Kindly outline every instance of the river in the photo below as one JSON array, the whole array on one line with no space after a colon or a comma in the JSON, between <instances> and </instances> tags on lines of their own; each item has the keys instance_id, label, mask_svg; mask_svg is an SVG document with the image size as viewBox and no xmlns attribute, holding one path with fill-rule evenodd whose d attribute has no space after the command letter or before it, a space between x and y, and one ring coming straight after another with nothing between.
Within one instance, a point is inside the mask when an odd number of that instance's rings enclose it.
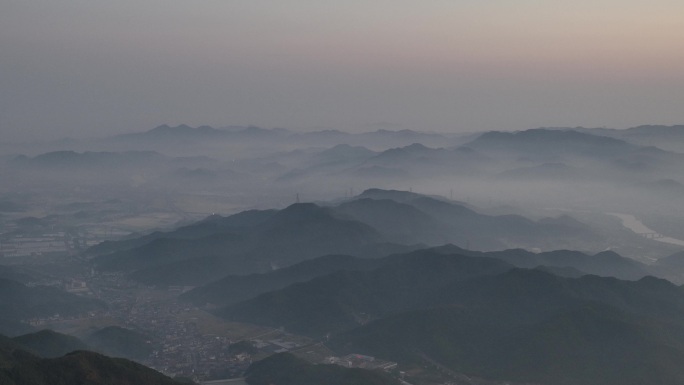
<instances>
[{"instance_id":1,"label":"river","mask_svg":"<svg viewBox=\"0 0 684 385\"><path fill-rule=\"evenodd\" d=\"M634 216L629 214L613 213L608 213L608 214L619 218L622 222L623 226L640 235L651 234L656 236L649 238L657 241L675 245L684 246L684 240L663 236L655 231L651 229L646 226Z\"/></svg>"}]
</instances>

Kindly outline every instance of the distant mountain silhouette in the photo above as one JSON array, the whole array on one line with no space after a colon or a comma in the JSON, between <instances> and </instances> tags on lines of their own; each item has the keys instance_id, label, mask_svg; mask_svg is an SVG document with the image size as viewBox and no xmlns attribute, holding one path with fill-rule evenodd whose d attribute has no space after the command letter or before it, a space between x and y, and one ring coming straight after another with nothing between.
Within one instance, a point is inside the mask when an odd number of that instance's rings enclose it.
<instances>
[{"instance_id":1,"label":"distant mountain silhouette","mask_svg":"<svg viewBox=\"0 0 684 385\"><path fill-rule=\"evenodd\" d=\"M638 147L618 139L567 130L532 129L518 132L500 132L494 131L485 133L465 146L481 151L490 152L494 151L523 153L531 157L554 157L560 154L571 154L595 157L615 156L625 152L637 150Z\"/></svg>"},{"instance_id":2,"label":"distant mountain silhouette","mask_svg":"<svg viewBox=\"0 0 684 385\"><path fill-rule=\"evenodd\" d=\"M360 163L376 154L377 153L361 146L352 146L345 144L340 144L325 150L313 156L310 160L316 167L339 165L344 165Z\"/></svg>"},{"instance_id":3,"label":"distant mountain silhouette","mask_svg":"<svg viewBox=\"0 0 684 385\"><path fill-rule=\"evenodd\" d=\"M470 148L463 147L453 148L430 148L418 142L407 146L388 149L367 160L362 164L349 170L348 173L357 173L363 170L376 168L381 169L390 169L415 178L425 178L429 176L452 175L474 175L484 170L491 162L490 158Z\"/></svg>"},{"instance_id":4,"label":"distant mountain silhouette","mask_svg":"<svg viewBox=\"0 0 684 385\"><path fill-rule=\"evenodd\" d=\"M425 197L425 195L409 191L397 190L392 190L375 188L371 188L363 191L362 193L355 197L355 199L374 199L378 200L387 199L395 201L401 203L407 203L415 200L419 198Z\"/></svg>"},{"instance_id":5,"label":"distant mountain silhouette","mask_svg":"<svg viewBox=\"0 0 684 385\"><path fill-rule=\"evenodd\" d=\"M193 128L187 125L183 124L173 127L164 124L156 127L146 132L145 134L150 135L214 135L222 132L222 130L216 129L212 127L208 126L202 126L195 128Z\"/></svg>"},{"instance_id":6,"label":"distant mountain silhouette","mask_svg":"<svg viewBox=\"0 0 684 385\"><path fill-rule=\"evenodd\" d=\"M193 127L183 124L176 126L171 126L164 124L144 132L140 132L118 135L110 139L119 142L145 142L155 144L164 144L190 143L210 141L250 140L254 140L266 137L282 137L290 134L286 129L266 129L253 126L236 126L221 128L216 128L209 126L205 126Z\"/></svg>"},{"instance_id":7,"label":"distant mountain silhouette","mask_svg":"<svg viewBox=\"0 0 684 385\"><path fill-rule=\"evenodd\" d=\"M352 146L345 144L339 144L335 146L321 151L317 151L312 154L307 154L303 151L296 151L285 155L300 159L294 162L297 167L292 169L277 178L278 182L291 182L304 179L311 178L331 177L340 173L345 173L348 169L356 167L375 155L377 153L362 146Z\"/></svg>"},{"instance_id":8,"label":"distant mountain silhouette","mask_svg":"<svg viewBox=\"0 0 684 385\"><path fill-rule=\"evenodd\" d=\"M41 330L41 331L16 337L12 340L24 349L45 358L53 358L60 357L68 353L78 350L93 350L82 341L75 337L67 335L50 330Z\"/></svg>"},{"instance_id":9,"label":"distant mountain silhouette","mask_svg":"<svg viewBox=\"0 0 684 385\"><path fill-rule=\"evenodd\" d=\"M289 139L294 142L321 145L327 145L346 144L354 146L364 146L370 148L375 148L402 147L416 143L420 143L431 146L444 145L456 141L448 136L443 134L427 133L410 130L393 130L381 129L375 131L356 133L350 133L337 130L328 130L316 131L292 135Z\"/></svg>"},{"instance_id":10,"label":"distant mountain silhouette","mask_svg":"<svg viewBox=\"0 0 684 385\"><path fill-rule=\"evenodd\" d=\"M631 179L639 175L668 175L676 170L684 159L684 155L650 146L628 142L617 135L615 137L603 136L604 132L595 135L592 130L555 129L533 129L519 132L487 132L465 145L494 159L502 166L502 162L509 162L516 168L504 170L503 176L510 172L514 175L524 172L528 178L532 172L537 178L544 176L559 179L550 172L548 164L563 164L568 167L558 171L564 173L567 178L576 176L581 179L592 178L608 178L612 180Z\"/></svg>"},{"instance_id":11,"label":"distant mountain silhouette","mask_svg":"<svg viewBox=\"0 0 684 385\"><path fill-rule=\"evenodd\" d=\"M671 126L657 125L641 125L643 126L634 127L624 130L611 130L607 135L621 138L632 143L648 146L656 146L665 150L682 153L682 145L684 142L684 125L675 125Z\"/></svg>"}]
</instances>

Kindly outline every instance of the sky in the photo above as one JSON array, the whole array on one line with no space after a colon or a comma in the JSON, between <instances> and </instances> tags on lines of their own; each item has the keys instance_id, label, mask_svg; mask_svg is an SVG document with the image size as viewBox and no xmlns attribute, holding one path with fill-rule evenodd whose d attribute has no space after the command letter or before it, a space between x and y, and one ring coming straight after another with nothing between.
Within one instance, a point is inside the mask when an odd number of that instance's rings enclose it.
<instances>
[{"instance_id":1,"label":"sky","mask_svg":"<svg viewBox=\"0 0 684 385\"><path fill-rule=\"evenodd\" d=\"M0 0L0 140L47 140L65 137L95 137L147 130L161 124L213 125L252 125L300 130L333 129L360 131L382 128L450 132L516 130L547 126L573 126L626 128L643 124L684 124L684 3L680 0L544 0L194 0L59 0Z\"/></svg>"}]
</instances>

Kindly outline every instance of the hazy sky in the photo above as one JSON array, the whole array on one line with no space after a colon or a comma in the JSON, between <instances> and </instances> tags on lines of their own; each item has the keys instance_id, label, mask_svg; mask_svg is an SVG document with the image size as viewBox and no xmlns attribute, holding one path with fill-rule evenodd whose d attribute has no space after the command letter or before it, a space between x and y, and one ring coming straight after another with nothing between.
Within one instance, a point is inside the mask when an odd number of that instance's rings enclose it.
<instances>
[{"instance_id":1,"label":"hazy sky","mask_svg":"<svg viewBox=\"0 0 684 385\"><path fill-rule=\"evenodd\" d=\"M363 129L386 127L447 131L529 128L543 126L604 126L621 128L643 124L684 124L684 1L678 0L487 0L195 0L115 0L0 0L0 140L48 139L66 136L95 136L145 130L162 123L218 126L255 124L263 127Z\"/></svg>"}]
</instances>

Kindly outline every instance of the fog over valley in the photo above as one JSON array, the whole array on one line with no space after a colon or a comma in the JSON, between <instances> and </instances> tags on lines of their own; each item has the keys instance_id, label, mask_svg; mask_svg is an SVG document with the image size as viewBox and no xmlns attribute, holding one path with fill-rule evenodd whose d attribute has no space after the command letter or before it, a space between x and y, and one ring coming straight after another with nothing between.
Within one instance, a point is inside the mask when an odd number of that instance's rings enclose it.
<instances>
[{"instance_id":1,"label":"fog over valley","mask_svg":"<svg viewBox=\"0 0 684 385\"><path fill-rule=\"evenodd\" d=\"M682 20L684 2L599 0L566 2L512 1L306 1L89 1L3 0L0 12L0 385L684 385L684 138Z\"/></svg>"},{"instance_id":2,"label":"fog over valley","mask_svg":"<svg viewBox=\"0 0 684 385\"><path fill-rule=\"evenodd\" d=\"M157 374L130 361L111 361L120 356L161 372L157 381L204 381L240 378L250 384L288 383L287 377L318 384L345 377L354 383L467 384L539 383L596 384L638 383L655 376L675 385L684 378L679 369L684 352L679 323L684 317L684 212L684 153L675 150L684 139L684 126L642 126L624 130L558 127L462 134L427 133L416 130L381 130L351 133L338 130L308 131L232 126L218 128L162 125L145 131L97 138L3 144L1 158L3 181L0 192L0 327L7 370L1 374L14 383L42 383L38 380L19 380L21 373L35 373L58 382L96 361L107 367L101 378L156 378ZM601 353L620 350L620 356Z\"/></svg>"}]
</instances>

